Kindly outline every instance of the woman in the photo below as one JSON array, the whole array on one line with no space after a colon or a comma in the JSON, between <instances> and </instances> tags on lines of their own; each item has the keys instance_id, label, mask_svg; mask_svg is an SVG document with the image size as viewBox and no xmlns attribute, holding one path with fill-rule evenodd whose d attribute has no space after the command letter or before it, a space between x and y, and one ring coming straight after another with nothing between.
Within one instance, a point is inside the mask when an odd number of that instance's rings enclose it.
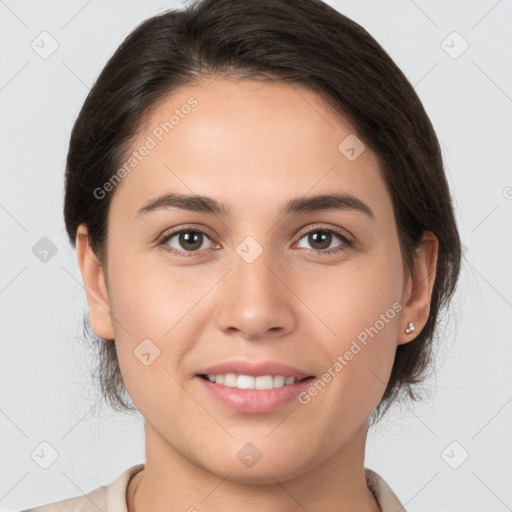
<instances>
[{"instance_id":1,"label":"woman","mask_svg":"<svg viewBox=\"0 0 512 512\"><path fill-rule=\"evenodd\" d=\"M32 509L43 512L62 510L144 511L317 510L393 511L406 509L382 477L364 466L367 430L402 394L412 397L428 363L438 315L455 291L461 256L460 241L436 134L412 86L377 42L361 27L319 0L202 0L180 11L168 11L145 21L130 34L108 62L86 100L72 131L66 171L65 220L70 242L75 245L88 300L90 325L100 346L101 380L106 399L115 407L130 409L123 396L126 392L145 419L146 462L127 469L115 481L88 494Z\"/></svg>"}]
</instances>

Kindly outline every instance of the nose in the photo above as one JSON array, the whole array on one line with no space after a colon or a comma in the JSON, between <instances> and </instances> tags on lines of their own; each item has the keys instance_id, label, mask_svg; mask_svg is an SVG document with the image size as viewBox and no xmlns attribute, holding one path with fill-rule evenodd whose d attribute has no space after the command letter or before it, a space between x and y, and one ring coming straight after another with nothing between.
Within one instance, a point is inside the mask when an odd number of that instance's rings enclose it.
<instances>
[{"instance_id":1,"label":"nose","mask_svg":"<svg viewBox=\"0 0 512 512\"><path fill-rule=\"evenodd\" d=\"M296 327L297 313L300 302L293 294L293 278L284 265L277 262L273 259L270 250L264 250L252 263L235 253L233 259L233 268L219 284L216 317L218 328L229 334L235 334L239 337L249 340L267 340L277 338L293 331Z\"/></svg>"}]
</instances>

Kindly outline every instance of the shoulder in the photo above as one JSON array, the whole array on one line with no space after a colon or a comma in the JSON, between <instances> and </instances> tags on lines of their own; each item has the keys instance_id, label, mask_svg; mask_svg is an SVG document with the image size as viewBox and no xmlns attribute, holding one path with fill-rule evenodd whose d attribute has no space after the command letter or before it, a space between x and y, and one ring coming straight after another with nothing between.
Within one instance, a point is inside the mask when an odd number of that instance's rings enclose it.
<instances>
[{"instance_id":1,"label":"shoulder","mask_svg":"<svg viewBox=\"0 0 512 512\"><path fill-rule=\"evenodd\" d=\"M382 512L406 512L406 510L395 494L383 478L377 473L369 469L365 468L365 476L367 484L374 493L379 504Z\"/></svg>"},{"instance_id":2,"label":"shoulder","mask_svg":"<svg viewBox=\"0 0 512 512\"><path fill-rule=\"evenodd\" d=\"M137 464L125 470L113 481L107 485L101 486L84 495L74 497L55 502L50 503L22 511L23 512L98 512L99 509L103 512L126 512L126 488L131 477L144 468L144 464Z\"/></svg>"}]
</instances>

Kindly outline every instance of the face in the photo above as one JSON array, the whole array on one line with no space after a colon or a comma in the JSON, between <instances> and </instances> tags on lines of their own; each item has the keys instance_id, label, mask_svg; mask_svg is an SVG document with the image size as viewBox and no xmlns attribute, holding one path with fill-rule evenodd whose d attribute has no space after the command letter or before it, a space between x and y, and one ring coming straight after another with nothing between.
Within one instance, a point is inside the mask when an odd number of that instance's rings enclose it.
<instances>
[{"instance_id":1,"label":"face","mask_svg":"<svg viewBox=\"0 0 512 512\"><path fill-rule=\"evenodd\" d=\"M415 297L403 269L392 203L384 182L376 155L357 138L351 126L309 89L278 83L217 79L207 84L182 87L154 110L133 145L136 161L113 192L108 221L108 259L93 284L92 267L81 260L84 279L92 289L99 282L96 301L90 301L92 327L100 337L115 339L122 374L132 400L145 419L150 442L171 457L182 457L208 472L240 482L269 482L302 474L347 450L366 432L367 419L380 400L389 377L397 344L409 341L402 329L413 319L418 330L428 311L428 286L424 295ZM164 199L155 205L154 200L168 194L207 197L207 202ZM237 389L255 384L259 387L278 386L274 389ZM313 196L333 196L338 199L312 201Z\"/></svg>"}]
</instances>

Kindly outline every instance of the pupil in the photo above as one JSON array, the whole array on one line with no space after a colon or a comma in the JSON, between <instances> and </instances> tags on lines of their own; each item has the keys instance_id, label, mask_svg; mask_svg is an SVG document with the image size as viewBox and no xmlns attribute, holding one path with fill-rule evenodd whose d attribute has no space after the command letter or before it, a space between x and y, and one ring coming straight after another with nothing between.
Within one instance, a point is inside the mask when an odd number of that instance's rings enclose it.
<instances>
[{"instance_id":1,"label":"pupil","mask_svg":"<svg viewBox=\"0 0 512 512\"><path fill-rule=\"evenodd\" d=\"M314 240L313 241L312 245L320 243L321 246L323 242L323 247L318 247L319 249L323 249L328 247L330 244L330 240L331 234L327 232L323 231L319 231L314 234L310 235L310 239ZM319 243L318 239L322 239ZM318 237L318 233L322 233L319 235Z\"/></svg>"},{"instance_id":2,"label":"pupil","mask_svg":"<svg viewBox=\"0 0 512 512\"><path fill-rule=\"evenodd\" d=\"M191 231L191 232L182 233L180 237L180 243L185 242L183 245L186 247L188 245L187 249L191 249L190 250L199 248L201 245L200 238L202 234L200 233ZM190 242L192 241L190 240L195 239L195 241ZM194 233L191 236L190 233Z\"/></svg>"}]
</instances>

